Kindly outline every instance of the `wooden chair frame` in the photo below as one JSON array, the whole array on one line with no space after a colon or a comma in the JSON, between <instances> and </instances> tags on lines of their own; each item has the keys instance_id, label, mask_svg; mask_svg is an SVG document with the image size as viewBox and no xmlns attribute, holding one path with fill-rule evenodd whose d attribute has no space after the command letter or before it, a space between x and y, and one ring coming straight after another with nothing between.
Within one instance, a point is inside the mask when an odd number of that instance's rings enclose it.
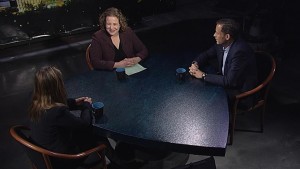
<instances>
[{"instance_id":1,"label":"wooden chair frame","mask_svg":"<svg viewBox=\"0 0 300 169\"><path fill-rule=\"evenodd\" d=\"M275 73L276 67L276 63L274 59L271 54L268 53L263 51L256 51L255 54L256 55L267 57L271 63L271 66L269 72L267 76L258 86L253 89L239 94L235 96L235 98L233 106L231 110L231 123L232 123L229 128L230 132L229 145L232 145L233 141L233 138L236 125L236 116L238 113L249 112L256 110L261 107L260 116L260 128L259 132L263 132L264 117L266 106L266 102L270 86L270 83ZM265 90L262 95L254 106L247 110L242 110L238 108L238 105L241 100L252 95L254 95L263 90ZM241 130L244 131L248 131L253 132L252 130Z\"/></svg>"},{"instance_id":2,"label":"wooden chair frame","mask_svg":"<svg viewBox=\"0 0 300 169\"><path fill-rule=\"evenodd\" d=\"M27 127L22 125L17 125L10 128L10 133L11 135L16 141L30 149L31 149L39 153L41 153L47 169L53 169L50 158L51 157L59 158L64 159L80 159L88 156L93 153L96 153L100 158L102 161L102 167L105 169L107 168L106 164L105 153L106 144L101 144L93 148L77 154L67 154L59 153L51 151L48 150L38 146L29 141L25 138L20 135L20 131L23 134L24 131L29 131L31 130ZM31 161L33 169L37 169L37 168L33 161Z\"/></svg>"},{"instance_id":3,"label":"wooden chair frame","mask_svg":"<svg viewBox=\"0 0 300 169\"><path fill-rule=\"evenodd\" d=\"M86 61L89 69L91 70L95 69L94 68L91 62L90 57L90 50L91 44L89 44L86 50L86 56L85 54L86 58Z\"/></svg>"}]
</instances>

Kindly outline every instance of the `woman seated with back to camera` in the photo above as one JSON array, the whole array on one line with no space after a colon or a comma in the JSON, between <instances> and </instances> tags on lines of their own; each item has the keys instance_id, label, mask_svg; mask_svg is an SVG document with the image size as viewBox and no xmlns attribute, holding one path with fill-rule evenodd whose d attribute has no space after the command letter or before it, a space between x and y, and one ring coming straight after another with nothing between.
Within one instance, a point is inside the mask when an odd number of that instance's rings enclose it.
<instances>
[{"instance_id":1,"label":"woman seated with back to camera","mask_svg":"<svg viewBox=\"0 0 300 169\"><path fill-rule=\"evenodd\" d=\"M51 151L68 154L72 154L81 152L96 146L98 142L108 143L106 138L98 137L96 138L92 133L91 127L92 121L91 104L93 100L89 97L80 97L75 99L67 98L66 92L61 71L55 67L51 66L45 66L36 72L34 80L34 87L32 100L29 109L29 115L31 123L30 127L31 129L31 139L38 145ZM81 164L85 159L75 160L52 159L52 164L54 168L69 168L67 169L75 168ZM80 117L77 117L70 112L70 110L81 110Z\"/></svg>"},{"instance_id":2,"label":"woman seated with back to camera","mask_svg":"<svg viewBox=\"0 0 300 169\"><path fill-rule=\"evenodd\" d=\"M126 18L119 9L113 7L107 9L101 14L99 18L100 30L93 34L90 50L90 59L92 64L95 69L111 70L115 68L122 68L129 67L133 66L138 63L143 59L145 59L148 55L148 50L142 42L137 36L131 28L127 26Z\"/></svg>"}]
</instances>

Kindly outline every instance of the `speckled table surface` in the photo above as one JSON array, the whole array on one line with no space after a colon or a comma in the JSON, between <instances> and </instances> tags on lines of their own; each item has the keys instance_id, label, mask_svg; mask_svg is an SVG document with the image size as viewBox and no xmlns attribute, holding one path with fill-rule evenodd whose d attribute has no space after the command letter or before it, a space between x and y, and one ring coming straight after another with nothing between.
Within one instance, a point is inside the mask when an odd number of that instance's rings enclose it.
<instances>
[{"instance_id":1,"label":"speckled table surface","mask_svg":"<svg viewBox=\"0 0 300 169\"><path fill-rule=\"evenodd\" d=\"M186 153L204 155L223 156L225 155L228 132L229 115L225 91L220 87L205 83L200 80L187 75L184 82L178 82L175 75L175 71L177 67L183 67L188 69L190 58L183 56L179 56L175 59L171 56L163 55L156 55L146 60L142 65L148 69L133 75L129 76L123 81L118 81L114 71L90 71L67 80L66 84L69 97L91 96L94 101L100 101L104 103L104 114L99 120L95 121L94 126L96 132L122 141L154 148L157 148Z\"/></svg>"}]
</instances>

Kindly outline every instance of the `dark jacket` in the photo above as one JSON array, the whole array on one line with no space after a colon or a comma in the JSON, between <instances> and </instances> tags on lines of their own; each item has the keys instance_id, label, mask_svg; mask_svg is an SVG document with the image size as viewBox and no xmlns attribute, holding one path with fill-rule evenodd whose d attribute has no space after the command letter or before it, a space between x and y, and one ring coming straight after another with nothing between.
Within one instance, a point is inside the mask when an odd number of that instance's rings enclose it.
<instances>
[{"instance_id":1,"label":"dark jacket","mask_svg":"<svg viewBox=\"0 0 300 169\"><path fill-rule=\"evenodd\" d=\"M114 60L115 56L115 48L113 44L109 34L105 31L99 30L93 35L90 50L90 56L91 62L94 68L97 69L101 69L112 70L115 62ZM127 58L136 57L136 56L142 58L140 59L145 59L148 55L148 51L144 44L142 42L132 30L128 27L124 32L120 32L120 42L123 50Z\"/></svg>"},{"instance_id":2,"label":"dark jacket","mask_svg":"<svg viewBox=\"0 0 300 169\"><path fill-rule=\"evenodd\" d=\"M226 59L224 71L224 75L220 74L207 74L204 81L225 87L231 100L234 95L252 89L257 86L257 70L256 61L254 53L252 49L246 42L241 39L236 39L231 46ZM222 72L223 48L221 45L214 45L209 49L201 54L194 60L198 62L201 70L204 65L208 63L208 60L217 57L218 65L218 72ZM251 104L250 102L246 104Z\"/></svg>"},{"instance_id":3,"label":"dark jacket","mask_svg":"<svg viewBox=\"0 0 300 169\"><path fill-rule=\"evenodd\" d=\"M47 109L43 115L38 122L31 122L31 138L39 145L49 150L62 153L75 153L81 151L78 147L76 138L73 137L78 133L91 130L92 117L91 110L90 112L91 107L89 103L85 103L81 106L76 106L75 99L68 99L68 104L69 108L66 106L58 106ZM78 109L82 111L80 117L77 117L70 112L70 110L75 110Z\"/></svg>"}]
</instances>

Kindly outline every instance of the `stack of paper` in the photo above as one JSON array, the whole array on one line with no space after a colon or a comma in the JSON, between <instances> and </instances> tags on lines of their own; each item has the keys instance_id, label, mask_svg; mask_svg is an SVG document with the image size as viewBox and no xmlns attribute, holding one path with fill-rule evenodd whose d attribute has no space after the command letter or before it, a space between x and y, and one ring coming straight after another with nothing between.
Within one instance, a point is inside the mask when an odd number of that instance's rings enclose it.
<instances>
[{"instance_id":1,"label":"stack of paper","mask_svg":"<svg viewBox=\"0 0 300 169\"><path fill-rule=\"evenodd\" d=\"M142 71L146 69L146 68L140 65L141 64L136 64L136 65L129 67L127 67L125 68L125 72L127 75L131 75Z\"/></svg>"}]
</instances>

